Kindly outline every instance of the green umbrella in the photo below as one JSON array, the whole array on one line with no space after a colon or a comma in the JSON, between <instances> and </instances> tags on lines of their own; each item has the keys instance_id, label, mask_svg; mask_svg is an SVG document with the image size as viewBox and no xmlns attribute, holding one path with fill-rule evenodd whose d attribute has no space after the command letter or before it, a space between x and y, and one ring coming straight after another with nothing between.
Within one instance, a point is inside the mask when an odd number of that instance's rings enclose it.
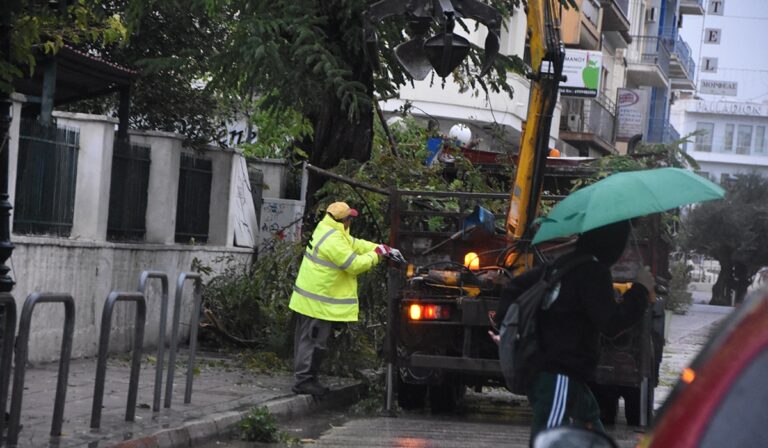
<instances>
[{"instance_id":1,"label":"green umbrella","mask_svg":"<svg viewBox=\"0 0 768 448\"><path fill-rule=\"evenodd\" d=\"M533 240L533 244L559 237L580 233L612 223L671 209L684 205L722 198L725 192L721 187L689 171L677 168L660 168L647 170L617 173L573 193L557 204L546 217L541 219L541 225Z\"/></svg>"}]
</instances>

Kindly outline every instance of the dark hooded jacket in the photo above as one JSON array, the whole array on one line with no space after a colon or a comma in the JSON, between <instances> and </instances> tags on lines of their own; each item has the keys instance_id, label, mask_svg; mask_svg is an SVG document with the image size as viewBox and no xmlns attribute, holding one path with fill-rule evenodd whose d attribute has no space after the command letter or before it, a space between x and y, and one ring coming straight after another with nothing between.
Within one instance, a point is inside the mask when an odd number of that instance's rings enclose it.
<instances>
[{"instance_id":1,"label":"dark hooded jacket","mask_svg":"<svg viewBox=\"0 0 768 448\"><path fill-rule=\"evenodd\" d=\"M565 374L581 381L589 381L594 374L599 358L599 334L614 336L629 328L641 319L647 305L647 292L643 286L636 284L619 300L615 299L610 268L620 257L626 244L629 231L629 223L625 221L583 233L577 241L575 251L562 256L554 262L550 269L556 269L567 261L583 254L591 255L592 259L578 265L565 274L559 283L559 291L553 305L539 314L540 369L547 372ZM503 295L508 297L517 296L542 277L541 267L516 278L511 287Z\"/></svg>"}]
</instances>

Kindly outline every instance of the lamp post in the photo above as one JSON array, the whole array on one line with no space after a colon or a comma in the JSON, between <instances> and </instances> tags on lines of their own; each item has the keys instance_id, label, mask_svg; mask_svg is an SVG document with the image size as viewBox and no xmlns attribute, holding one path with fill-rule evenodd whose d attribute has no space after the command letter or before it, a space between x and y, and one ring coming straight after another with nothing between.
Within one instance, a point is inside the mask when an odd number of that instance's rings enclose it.
<instances>
[{"instance_id":1,"label":"lamp post","mask_svg":"<svg viewBox=\"0 0 768 448\"><path fill-rule=\"evenodd\" d=\"M9 91L0 91L0 292L10 292L15 283L9 275L10 268L6 264L12 253L14 247L10 240L10 211L12 207L9 201L8 187L9 171L9 149L11 113L12 104ZM6 62L10 63L11 15L14 1L8 0L2 0L0 8L0 51Z\"/></svg>"}]
</instances>

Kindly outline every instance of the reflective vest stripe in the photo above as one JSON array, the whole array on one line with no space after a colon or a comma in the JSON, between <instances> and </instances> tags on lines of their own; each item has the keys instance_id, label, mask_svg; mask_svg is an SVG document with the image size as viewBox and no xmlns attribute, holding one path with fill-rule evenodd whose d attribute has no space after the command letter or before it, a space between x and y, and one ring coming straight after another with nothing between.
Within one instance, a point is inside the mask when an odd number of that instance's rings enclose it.
<instances>
[{"instance_id":1,"label":"reflective vest stripe","mask_svg":"<svg viewBox=\"0 0 768 448\"><path fill-rule=\"evenodd\" d=\"M358 303L358 298L335 298L331 297L323 296L309 292L298 287L299 286L294 286L294 291L310 299L315 300L322 302L331 304L348 305L352 304L353 305Z\"/></svg>"},{"instance_id":2,"label":"reflective vest stripe","mask_svg":"<svg viewBox=\"0 0 768 448\"><path fill-rule=\"evenodd\" d=\"M348 268L353 262L356 259L357 255L358 254L352 253L348 258L339 268L339 269L343 270Z\"/></svg>"},{"instance_id":3,"label":"reflective vest stripe","mask_svg":"<svg viewBox=\"0 0 768 448\"><path fill-rule=\"evenodd\" d=\"M323 235L320 239L318 243L314 246L313 255L316 257L318 252L319 248L322 244L329 236L335 232L336 232L336 229L331 229Z\"/></svg>"},{"instance_id":4,"label":"reflective vest stripe","mask_svg":"<svg viewBox=\"0 0 768 448\"><path fill-rule=\"evenodd\" d=\"M329 261L324 260L308 252L305 252L304 256L310 260L316 263L321 265L332 269L341 270L342 268L336 265Z\"/></svg>"}]
</instances>

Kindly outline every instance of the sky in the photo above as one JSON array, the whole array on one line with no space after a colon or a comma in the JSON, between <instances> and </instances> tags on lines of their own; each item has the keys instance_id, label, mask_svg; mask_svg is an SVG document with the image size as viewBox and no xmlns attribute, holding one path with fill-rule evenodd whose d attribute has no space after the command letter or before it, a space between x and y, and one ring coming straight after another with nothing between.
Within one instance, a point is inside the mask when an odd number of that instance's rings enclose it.
<instances>
[{"instance_id":1,"label":"sky","mask_svg":"<svg viewBox=\"0 0 768 448\"><path fill-rule=\"evenodd\" d=\"M697 80L706 79L734 81L738 81L738 97L725 97L701 96L712 99L719 98L732 100L761 102L768 101L768 0L724 0L724 16L707 15L703 16L683 15L683 24L679 34L691 47L697 67ZM721 45L702 44L703 28L721 28ZM718 70L716 74L699 72L702 57L718 57ZM703 0L705 9L709 7L710 0Z\"/></svg>"}]
</instances>

